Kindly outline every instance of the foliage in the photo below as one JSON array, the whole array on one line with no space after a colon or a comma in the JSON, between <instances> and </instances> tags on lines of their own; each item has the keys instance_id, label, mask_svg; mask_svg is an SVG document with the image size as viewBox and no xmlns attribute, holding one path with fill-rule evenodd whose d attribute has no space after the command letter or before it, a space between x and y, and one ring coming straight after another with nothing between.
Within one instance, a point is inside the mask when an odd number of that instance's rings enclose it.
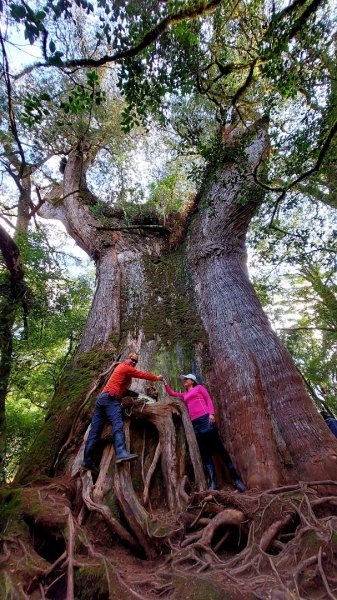
<instances>
[{"instance_id":1,"label":"foliage","mask_svg":"<svg viewBox=\"0 0 337 600\"><path fill-rule=\"evenodd\" d=\"M278 218L271 229L268 225L268 214L265 206L254 221L250 237L250 243L255 252L251 262L255 288L261 301L272 321L314 394L318 407L322 408L320 400L326 401L332 410L337 411L337 374L336 370L337 350L337 300L336 255L337 237L336 216L333 210L316 205L303 199L300 207L290 198L280 211Z\"/></svg>"},{"instance_id":2,"label":"foliage","mask_svg":"<svg viewBox=\"0 0 337 600\"><path fill-rule=\"evenodd\" d=\"M44 231L42 230L18 241L24 265L26 284L29 291L28 306L28 326L24 327L21 314L17 316L14 327L12 367L7 405L8 449L7 476L12 477L22 453L37 432L63 369L71 357L75 348L84 325L92 294L92 285L89 276L73 277L69 271L71 264L69 259L55 248L50 247Z\"/></svg>"},{"instance_id":3,"label":"foliage","mask_svg":"<svg viewBox=\"0 0 337 600\"><path fill-rule=\"evenodd\" d=\"M98 106L106 101L107 96L106 91L101 89L99 83L99 75L94 71L88 71L86 74L86 81L84 84L76 82L66 99L60 101L59 107L63 110L65 114L70 113L72 115L82 113L86 111L91 111L95 105ZM22 123L26 125L30 128L36 124L41 124L44 119L52 116L50 103L52 102L52 98L46 91L39 94L33 94L26 92L23 99L24 105L24 109L21 115ZM60 121L60 126L64 123Z\"/></svg>"}]
</instances>

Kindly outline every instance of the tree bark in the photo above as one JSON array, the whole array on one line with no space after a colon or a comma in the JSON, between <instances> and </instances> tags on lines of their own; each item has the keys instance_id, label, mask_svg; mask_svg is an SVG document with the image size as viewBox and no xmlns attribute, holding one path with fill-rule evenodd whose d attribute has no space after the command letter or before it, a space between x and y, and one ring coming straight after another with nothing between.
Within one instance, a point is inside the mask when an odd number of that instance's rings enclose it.
<instances>
[{"instance_id":1,"label":"tree bark","mask_svg":"<svg viewBox=\"0 0 337 600\"><path fill-rule=\"evenodd\" d=\"M45 425L24 460L18 474L18 480L28 480L39 473L54 473L57 465L57 472L70 468L74 457L81 445L90 417L89 400L98 394L104 381L98 374L129 351L134 350L141 353L140 368L147 371L164 372L177 387L179 373L191 369L201 370L203 361L207 354L207 345L204 331L197 318L189 283L185 278L186 256L184 247L170 252L167 236L160 227L135 226L129 230L122 219L114 219L111 230L93 214L91 207L96 201L88 190L85 179L87 164L84 144L80 143L69 155L64 174L63 186L53 190L39 212L42 217L60 219L69 233L96 263L96 288L92 304L79 346L73 360L51 403ZM149 385L147 381L135 380L132 387L138 392L146 393ZM161 383L158 387L159 399L165 399L164 387ZM70 434L71 442L59 453ZM87 393L92 387L93 391L84 403Z\"/></svg>"},{"instance_id":2,"label":"tree bark","mask_svg":"<svg viewBox=\"0 0 337 600\"><path fill-rule=\"evenodd\" d=\"M252 172L269 144L264 128L259 128L253 142L248 135L240 141L245 145L244 153L233 162L224 161L203 191L198 209L189 229L189 259L193 274L198 307L208 338L213 367L211 385L216 399L221 430L238 469L250 488L266 488L276 486L282 482L330 478L335 478L337 470L337 443L325 425L308 395L291 357L282 345L269 324L248 277L245 238L251 219L262 200L261 190L253 183Z\"/></svg>"},{"instance_id":3,"label":"tree bark","mask_svg":"<svg viewBox=\"0 0 337 600\"><path fill-rule=\"evenodd\" d=\"M19 183L19 196L17 218L15 230L15 238L23 234L27 236L29 224L30 218L30 212L32 208L31 191L31 167L24 167L24 173Z\"/></svg>"}]
</instances>

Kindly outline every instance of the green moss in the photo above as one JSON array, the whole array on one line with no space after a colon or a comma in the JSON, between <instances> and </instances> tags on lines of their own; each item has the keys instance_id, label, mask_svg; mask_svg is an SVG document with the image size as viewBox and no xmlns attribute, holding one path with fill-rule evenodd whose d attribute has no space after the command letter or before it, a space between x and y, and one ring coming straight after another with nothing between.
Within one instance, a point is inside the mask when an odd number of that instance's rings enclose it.
<instances>
[{"instance_id":1,"label":"green moss","mask_svg":"<svg viewBox=\"0 0 337 600\"><path fill-rule=\"evenodd\" d=\"M0 571L0 580L1 600L11 600L14 598L22 599L22 594L9 575L3 567Z\"/></svg>"},{"instance_id":2,"label":"green moss","mask_svg":"<svg viewBox=\"0 0 337 600\"><path fill-rule=\"evenodd\" d=\"M120 584L111 563L106 562L105 567L104 564L100 567L82 567L75 571L75 576L74 580L75 584L75 600L92 600L93 598L96 600L128 600L129 596L125 590ZM110 587L107 578L107 577L109 577Z\"/></svg>"},{"instance_id":3,"label":"green moss","mask_svg":"<svg viewBox=\"0 0 337 600\"><path fill-rule=\"evenodd\" d=\"M179 600L184 597L184 600L232 600L233 596L222 589L215 583L213 583L208 579L200 577L187 577L176 575L172 575L172 583L175 589L174 599Z\"/></svg>"},{"instance_id":4,"label":"green moss","mask_svg":"<svg viewBox=\"0 0 337 600\"><path fill-rule=\"evenodd\" d=\"M154 534L157 538L160 537L165 537L169 534L170 530L166 527L162 525L155 520L148 517L147 520L147 527L150 534Z\"/></svg>"},{"instance_id":5,"label":"green moss","mask_svg":"<svg viewBox=\"0 0 337 600\"><path fill-rule=\"evenodd\" d=\"M190 348L194 342L199 341L202 334L200 322L196 316L196 311L192 301L191 291L188 287L188 276L184 247L172 253L163 256L159 262L157 258L149 257L144 257L143 264L147 286L148 300L142 316L142 326L146 339L155 339L159 334L164 346L171 345L173 340L181 340L184 346Z\"/></svg>"},{"instance_id":6,"label":"green moss","mask_svg":"<svg viewBox=\"0 0 337 600\"><path fill-rule=\"evenodd\" d=\"M0 532L3 532L7 529L17 525L21 518L22 513L23 505L22 495L20 490L14 488L10 489L6 488L2 488L0 491Z\"/></svg>"},{"instance_id":7,"label":"green moss","mask_svg":"<svg viewBox=\"0 0 337 600\"><path fill-rule=\"evenodd\" d=\"M337 549L337 531L332 531L331 537L331 541L332 545L336 546Z\"/></svg>"},{"instance_id":8,"label":"green moss","mask_svg":"<svg viewBox=\"0 0 337 600\"><path fill-rule=\"evenodd\" d=\"M305 541L306 545L310 547L312 549L319 550L322 544L322 541L314 531L310 531L305 534Z\"/></svg>"},{"instance_id":9,"label":"green moss","mask_svg":"<svg viewBox=\"0 0 337 600\"><path fill-rule=\"evenodd\" d=\"M155 361L154 367L157 372L164 372L173 376L180 372L183 363L189 369L195 357L195 345L208 342L193 299L192 280L188 272L188 266L186 258L186 246L182 245L176 251L157 256L142 256L142 268L144 279L141 292L135 287L130 291L130 282L126 281L122 289L121 300L121 313L124 317L122 324L122 339L125 339L130 331L135 338L141 329L146 341L157 341L157 347L154 357Z\"/></svg>"},{"instance_id":10,"label":"green moss","mask_svg":"<svg viewBox=\"0 0 337 600\"><path fill-rule=\"evenodd\" d=\"M104 501L107 505L110 510L110 511L114 518L115 518L120 521L120 512L117 500L114 494L115 493L108 494L110 495L105 496Z\"/></svg>"},{"instance_id":11,"label":"green moss","mask_svg":"<svg viewBox=\"0 0 337 600\"><path fill-rule=\"evenodd\" d=\"M109 589L103 564L100 568L94 567L82 567L75 571L74 584L75 582L75 598L79 600L91 600L95 597L95 600L109 600Z\"/></svg>"}]
</instances>

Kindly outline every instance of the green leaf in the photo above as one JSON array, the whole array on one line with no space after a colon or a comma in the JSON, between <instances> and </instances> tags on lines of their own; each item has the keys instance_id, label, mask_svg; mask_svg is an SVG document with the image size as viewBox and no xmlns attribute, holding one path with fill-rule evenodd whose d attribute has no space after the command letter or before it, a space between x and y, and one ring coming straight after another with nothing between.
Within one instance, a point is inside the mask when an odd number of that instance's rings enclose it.
<instances>
[{"instance_id":1,"label":"green leaf","mask_svg":"<svg viewBox=\"0 0 337 600\"><path fill-rule=\"evenodd\" d=\"M24 6L22 5L17 4L13 4L10 10L12 15L14 19L18 21L26 17L26 10Z\"/></svg>"}]
</instances>

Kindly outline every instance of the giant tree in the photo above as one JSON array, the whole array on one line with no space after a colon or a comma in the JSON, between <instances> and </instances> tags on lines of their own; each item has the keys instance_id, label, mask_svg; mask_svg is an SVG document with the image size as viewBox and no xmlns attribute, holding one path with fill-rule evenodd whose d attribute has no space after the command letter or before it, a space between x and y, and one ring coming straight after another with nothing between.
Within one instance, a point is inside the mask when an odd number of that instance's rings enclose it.
<instances>
[{"instance_id":1,"label":"giant tree","mask_svg":"<svg viewBox=\"0 0 337 600\"><path fill-rule=\"evenodd\" d=\"M61 219L69 233L97 264L96 291L78 350L53 398L44 426L19 469L16 482L32 485L12 509L23 515L35 544L34 565L26 592L44 594L41 576L46 578L47 595L71 598L84 593L91 580L106 598L116 593L137 596L157 593L175 596L187 588L186 568L210 569L234 599L233 583L240 585L237 574L249 573L256 561L273 579L253 582L260 593L287 586L298 590L300 572L314 564L328 568L336 549L313 508L327 506L333 500L337 444L320 418L291 359L270 326L248 278L245 243L250 221L270 192L279 194L271 210L271 220L287 191L318 170L328 151L336 128L319 109L304 144L304 124L298 126L285 151L274 131L277 120L288 118L286 101L297 87L314 96L322 80L315 68L302 76L297 64L312 52L318 61L318 33L326 44L325 22L318 23L317 3L297 2L269 16L263 6L248 5L225 7L221 1L197 5L169 3L148 7L141 24L132 3L121 3L103 33L116 51L83 58L57 56L54 40L48 57L43 14L39 19L45 60L35 68L50 68L53 64L68 69L118 62L119 84L129 105L124 112L124 130L141 120L154 108L162 124L173 114L164 95L197 91L213 105L213 128L198 149L205 162L199 191L174 236L157 216L129 218L114 207L105 206L89 189L87 176L94 157L86 131L71 147L61 183L53 185L40 208L41 217ZM178 370L194 369L210 387L216 401L219 426L235 462L250 489L273 489L254 497L252 507L231 497L231 508L199 508L192 518L180 516L189 501L194 508L206 495L204 478L191 427L181 404L162 399L156 404L136 405L126 425L131 445L141 453L140 465L114 468L112 447L106 431L99 450L100 474L94 487L90 475L78 477L84 438L91 412L90 401L119 358L130 348L140 351L142 367L163 372L173 381ZM123 579L114 571L107 547L116 536L142 556L155 557L165 543L173 548L171 567L155 580L151 567L149 581ZM204 577L193 582L189 591L197 597L198 587L213 598L222 597L221 587ZM225 547L226 538L238 550L246 549L219 571L216 552ZM181 542L185 550L174 549L172 540L197 526L203 510L207 515L219 513L212 521L199 522L206 527ZM91 527L99 524L105 555L93 542ZM319 552L309 553L303 523L319 545ZM331 499L318 499L313 489L331 485ZM16 19L26 18L31 28L32 14L14 4ZM262 117L266 81L269 85L269 119ZM275 579L275 566L266 552L277 555L277 567L285 579ZM56 478L45 485L32 482L41 476ZM290 580L287 571L297 561L296 579ZM283 80L290 63L297 77ZM60 540L57 552L49 551L52 538ZM298 482L312 482L308 495ZM242 582L241 597L252 595ZM217 497L228 507L227 492ZM283 509L276 492L286 495ZM295 152L296 161L289 161L289 148ZM251 524L250 536L245 522L245 514ZM116 37L116 23L124 35ZM74 93L66 106L74 106ZM163 515L163 503L171 518ZM220 6L214 17L207 14ZM330 587L323 572L324 586ZM267 160L275 153L274 164ZM230 122L225 118L236 111Z\"/></svg>"}]
</instances>

